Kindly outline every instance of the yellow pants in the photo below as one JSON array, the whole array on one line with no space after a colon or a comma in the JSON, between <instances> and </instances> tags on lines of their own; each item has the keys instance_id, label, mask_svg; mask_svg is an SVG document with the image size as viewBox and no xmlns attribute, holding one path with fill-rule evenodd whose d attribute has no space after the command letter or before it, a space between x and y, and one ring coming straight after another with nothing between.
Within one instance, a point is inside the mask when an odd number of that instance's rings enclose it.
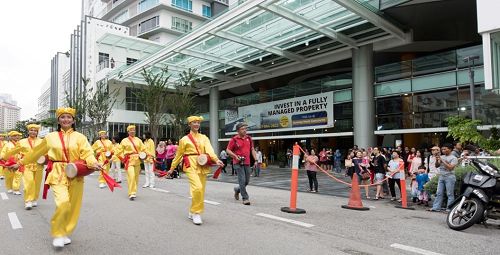
<instances>
[{"instance_id":1,"label":"yellow pants","mask_svg":"<svg viewBox=\"0 0 500 255\"><path fill-rule=\"evenodd\" d=\"M71 235L77 225L79 217L83 194L84 182L82 177L73 178L68 180L69 184L68 186L61 184L52 184L51 189L54 195L54 200L56 204L56 209L51 221L51 235L54 237L62 237Z\"/></svg>"},{"instance_id":2,"label":"yellow pants","mask_svg":"<svg viewBox=\"0 0 500 255\"><path fill-rule=\"evenodd\" d=\"M5 169L5 181L6 189L9 190L18 191L20 190L21 178L23 174L21 172L17 171L13 171Z\"/></svg>"},{"instance_id":3,"label":"yellow pants","mask_svg":"<svg viewBox=\"0 0 500 255\"><path fill-rule=\"evenodd\" d=\"M23 175L24 189L24 198L25 202L38 200L43 176L43 169L37 169L36 171L26 170L25 170Z\"/></svg>"},{"instance_id":4,"label":"yellow pants","mask_svg":"<svg viewBox=\"0 0 500 255\"><path fill-rule=\"evenodd\" d=\"M140 165L132 166L134 165L129 165L126 172L127 172L128 193L129 196L133 194L135 195L137 192L137 187L139 182L139 178L140 170L141 170Z\"/></svg>"},{"instance_id":5,"label":"yellow pants","mask_svg":"<svg viewBox=\"0 0 500 255\"><path fill-rule=\"evenodd\" d=\"M105 165L104 164L104 168L103 171L107 174L109 174L110 168L110 163L109 163ZM102 176L102 172L99 173L98 182L101 183L106 183L104 177Z\"/></svg>"},{"instance_id":6,"label":"yellow pants","mask_svg":"<svg viewBox=\"0 0 500 255\"><path fill-rule=\"evenodd\" d=\"M0 166L0 177L4 177L4 171L3 167Z\"/></svg>"},{"instance_id":7,"label":"yellow pants","mask_svg":"<svg viewBox=\"0 0 500 255\"><path fill-rule=\"evenodd\" d=\"M192 197L192 202L190 210L190 212L195 214L199 214L203 213L204 209L204 196L206 184L206 174L204 174L193 172L189 171L191 172L186 172L190 185L190 193Z\"/></svg>"}]
</instances>

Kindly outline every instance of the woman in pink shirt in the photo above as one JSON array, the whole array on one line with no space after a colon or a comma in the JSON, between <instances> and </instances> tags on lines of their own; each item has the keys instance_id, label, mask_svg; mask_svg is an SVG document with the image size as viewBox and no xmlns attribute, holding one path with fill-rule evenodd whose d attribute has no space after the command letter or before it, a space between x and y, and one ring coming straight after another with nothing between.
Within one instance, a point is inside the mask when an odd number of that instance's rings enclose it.
<instances>
[{"instance_id":1,"label":"woman in pink shirt","mask_svg":"<svg viewBox=\"0 0 500 255\"><path fill-rule=\"evenodd\" d=\"M165 169L170 169L172 162L175 157L176 152L177 148L177 146L173 144L171 139L168 139L166 149L166 160L167 168Z\"/></svg>"},{"instance_id":2,"label":"woman in pink shirt","mask_svg":"<svg viewBox=\"0 0 500 255\"><path fill-rule=\"evenodd\" d=\"M157 168L158 168L162 171L166 171L165 163L166 153L166 144L164 141L160 141L156 149L156 160Z\"/></svg>"},{"instance_id":3,"label":"woman in pink shirt","mask_svg":"<svg viewBox=\"0 0 500 255\"><path fill-rule=\"evenodd\" d=\"M312 148L309 155L305 155L305 169L307 170L307 174L309 182L309 188L310 186L309 192L317 193L318 192L318 188L317 173L318 169L316 165L318 163L319 159L315 154L315 152Z\"/></svg>"}]
</instances>

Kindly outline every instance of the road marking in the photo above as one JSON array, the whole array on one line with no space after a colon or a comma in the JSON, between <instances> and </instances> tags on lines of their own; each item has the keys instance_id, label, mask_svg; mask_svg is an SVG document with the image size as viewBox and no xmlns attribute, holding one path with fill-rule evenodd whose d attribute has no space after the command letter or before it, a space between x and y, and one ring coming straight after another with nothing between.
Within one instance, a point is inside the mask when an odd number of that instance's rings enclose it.
<instances>
[{"instance_id":1,"label":"road marking","mask_svg":"<svg viewBox=\"0 0 500 255\"><path fill-rule=\"evenodd\" d=\"M5 192L1 192L0 195L3 201L4 200L8 200L9 199L6 193Z\"/></svg>"},{"instance_id":2,"label":"road marking","mask_svg":"<svg viewBox=\"0 0 500 255\"><path fill-rule=\"evenodd\" d=\"M163 190L165 189L155 188L149 188L152 190L165 193L169 193L171 191Z\"/></svg>"},{"instance_id":3,"label":"road marking","mask_svg":"<svg viewBox=\"0 0 500 255\"><path fill-rule=\"evenodd\" d=\"M208 200L204 200L205 203L213 205L220 205L220 203L218 202L216 202ZM192 199L191 195L190 197L187 198Z\"/></svg>"},{"instance_id":4,"label":"road marking","mask_svg":"<svg viewBox=\"0 0 500 255\"><path fill-rule=\"evenodd\" d=\"M443 255L443 254L430 251L414 247L410 246L402 245L403 244L393 243L395 244L391 244L390 247L403 250L408 251L415 253L426 255Z\"/></svg>"},{"instance_id":5,"label":"road marking","mask_svg":"<svg viewBox=\"0 0 500 255\"><path fill-rule=\"evenodd\" d=\"M268 214L262 213L258 213L255 215L265 217L271 219L277 220L289 223L301 226L308 228L310 228L314 226L313 224L306 223L294 220L289 219L276 216Z\"/></svg>"},{"instance_id":6,"label":"road marking","mask_svg":"<svg viewBox=\"0 0 500 255\"><path fill-rule=\"evenodd\" d=\"M9 215L8 216L13 230L14 229L21 229L22 227L22 226L15 212L11 212L7 214Z\"/></svg>"}]
</instances>

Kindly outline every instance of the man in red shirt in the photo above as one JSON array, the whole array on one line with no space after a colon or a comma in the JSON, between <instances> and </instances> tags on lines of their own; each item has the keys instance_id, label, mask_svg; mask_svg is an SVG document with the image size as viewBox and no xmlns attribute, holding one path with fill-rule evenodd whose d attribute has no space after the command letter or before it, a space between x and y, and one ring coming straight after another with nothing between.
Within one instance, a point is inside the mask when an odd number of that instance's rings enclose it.
<instances>
[{"instance_id":1,"label":"man in red shirt","mask_svg":"<svg viewBox=\"0 0 500 255\"><path fill-rule=\"evenodd\" d=\"M247 135L247 129L248 125L245 123L239 123L235 126L238 133L230 140L226 150L227 154L233 159L233 165L238 177L238 183L239 185L234 188L234 196L236 200L239 200L239 195L241 192L242 199L244 205L250 205L249 197L247 192L246 187L249 183L251 171L250 160L251 155L255 160L255 164L257 164L257 158L253 143L251 137Z\"/></svg>"}]
</instances>

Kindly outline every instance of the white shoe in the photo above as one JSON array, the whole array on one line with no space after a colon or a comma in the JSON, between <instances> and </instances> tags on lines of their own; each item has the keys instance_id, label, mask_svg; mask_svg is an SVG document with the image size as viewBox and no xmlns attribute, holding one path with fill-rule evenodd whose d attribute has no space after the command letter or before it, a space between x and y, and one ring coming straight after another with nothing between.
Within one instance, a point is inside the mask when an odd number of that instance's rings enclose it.
<instances>
[{"instance_id":1,"label":"white shoe","mask_svg":"<svg viewBox=\"0 0 500 255\"><path fill-rule=\"evenodd\" d=\"M64 238L62 237L57 237L59 238L54 238L53 241L53 246L57 248L61 248L64 247Z\"/></svg>"},{"instance_id":2,"label":"white shoe","mask_svg":"<svg viewBox=\"0 0 500 255\"><path fill-rule=\"evenodd\" d=\"M101 189L106 187L107 186L103 183L100 183L99 185L99 189L100 187Z\"/></svg>"},{"instance_id":3,"label":"white shoe","mask_svg":"<svg viewBox=\"0 0 500 255\"><path fill-rule=\"evenodd\" d=\"M31 210L33 206L32 202L29 201L25 203L25 209L27 210Z\"/></svg>"},{"instance_id":4,"label":"white shoe","mask_svg":"<svg viewBox=\"0 0 500 255\"><path fill-rule=\"evenodd\" d=\"M129 196L129 198L131 201L135 200L136 196L137 195L133 194Z\"/></svg>"},{"instance_id":5,"label":"white shoe","mask_svg":"<svg viewBox=\"0 0 500 255\"><path fill-rule=\"evenodd\" d=\"M3 180L4 178L4 176L0 176L0 180Z\"/></svg>"},{"instance_id":6,"label":"white shoe","mask_svg":"<svg viewBox=\"0 0 500 255\"><path fill-rule=\"evenodd\" d=\"M32 204L33 207L37 207L37 201L33 201Z\"/></svg>"},{"instance_id":7,"label":"white shoe","mask_svg":"<svg viewBox=\"0 0 500 255\"><path fill-rule=\"evenodd\" d=\"M71 239L69 237L65 236L64 238L63 236L64 241L64 245L72 244L71 243Z\"/></svg>"},{"instance_id":8,"label":"white shoe","mask_svg":"<svg viewBox=\"0 0 500 255\"><path fill-rule=\"evenodd\" d=\"M7 191L8 194L12 194L13 193L13 189L12 191L11 189Z\"/></svg>"},{"instance_id":9,"label":"white shoe","mask_svg":"<svg viewBox=\"0 0 500 255\"><path fill-rule=\"evenodd\" d=\"M148 188L149 186L149 184L146 184L141 187L143 188Z\"/></svg>"},{"instance_id":10,"label":"white shoe","mask_svg":"<svg viewBox=\"0 0 500 255\"><path fill-rule=\"evenodd\" d=\"M150 185L149 188L155 188L155 185Z\"/></svg>"},{"instance_id":11,"label":"white shoe","mask_svg":"<svg viewBox=\"0 0 500 255\"><path fill-rule=\"evenodd\" d=\"M21 195L21 192L17 191L14 191L13 194L16 195Z\"/></svg>"},{"instance_id":12,"label":"white shoe","mask_svg":"<svg viewBox=\"0 0 500 255\"><path fill-rule=\"evenodd\" d=\"M193 214L190 212L189 211L188 218L188 219L192 220L193 218Z\"/></svg>"},{"instance_id":13,"label":"white shoe","mask_svg":"<svg viewBox=\"0 0 500 255\"><path fill-rule=\"evenodd\" d=\"M201 215L199 214L192 214L193 223L196 225L201 225L203 223L202 220Z\"/></svg>"}]
</instances>

